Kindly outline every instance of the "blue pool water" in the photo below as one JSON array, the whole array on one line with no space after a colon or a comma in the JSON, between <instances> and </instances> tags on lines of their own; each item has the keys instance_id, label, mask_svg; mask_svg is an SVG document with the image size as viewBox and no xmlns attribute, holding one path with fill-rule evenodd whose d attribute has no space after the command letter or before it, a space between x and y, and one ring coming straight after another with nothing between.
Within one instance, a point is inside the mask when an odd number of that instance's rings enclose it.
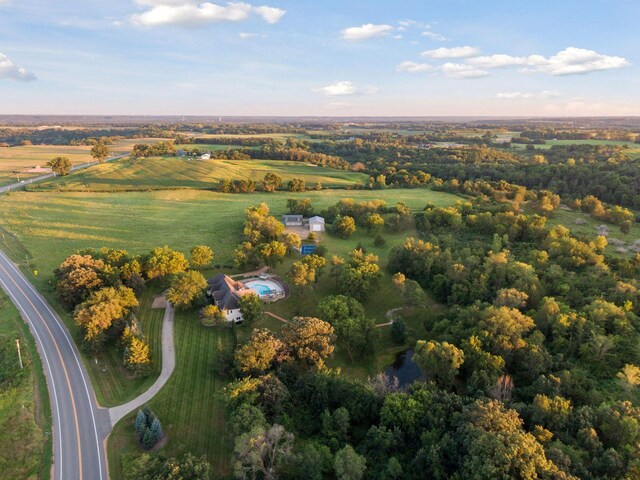
<instances>
[{"instance_id":1,"label":"blue pool water","mask_svg":"<svg viewBox=\"0 0 640 480\"><path fill-rule=\"evenodd\" d=\"M257 291L257 293L261 295L265 295L271 293L271 289L269 286L257 283L251 283L250 288L256 291Z\"/></svg>"}]
</instances>

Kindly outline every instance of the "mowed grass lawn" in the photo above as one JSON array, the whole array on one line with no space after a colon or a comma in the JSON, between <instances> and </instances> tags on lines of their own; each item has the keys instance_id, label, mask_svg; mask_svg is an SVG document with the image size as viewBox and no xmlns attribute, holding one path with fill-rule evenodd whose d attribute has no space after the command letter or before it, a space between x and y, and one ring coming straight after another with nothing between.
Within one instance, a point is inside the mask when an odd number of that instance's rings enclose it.
<instances>
[{"instance_id":1,"label":"mowed grass lawn","mask_svg":"<svg viewBox=\"0 0 640 480\"><path fill-rule=\"evenodd\" d=\"M310 188L314 188L317 182L321 182L322 186L338 188L357 184L365 184L369 179L368 175L342 170L311 166L298 162L271 160L204 160L181 157L167 158L128 158L98 165L70 175L49 180L29 187L30 190L89 191L119 191L156 190L178 188L215 189L219 182L224 179L239 180L252 180L259 184L267 173L276 173L286 182L294 178L304 178Z\"/></svg>"},{"instance_id":2,"label":"mowed grass lawn","mask_svg":"<svg viewBox=\"0 0 640 480\"><path fill-rule=\"evenodd\" d=\"M0 477L8 479L40 479L49 478L50 472L52 449L49 433L51 429L51 413L45 378L32 336L17 310L6 295L0 289L0 340L10 357L1 360L10 365L18 367L18 357L14 340L20 338L24 369L10 384L0 386Z\"/></svg>"},{"instance_id":3,"label":"mowed grass lawn","mask_svg":"<svg viewBox=\"0 0 640 480\"><path fill-rule=\"evenodd\" d=\"M67 157L73 165L83 164L93 160L90 153L91 146L65 146L43 145L32 145L28 146L0 147L0 186L17 182L18 178L14 171L22 172L19 177L21 181L32 177L42 175L42 173L27 173L22 171L38 166L44 167L49 160L59 156ZM151 139L138 139L134 140L119 140L109 147L113 155L128 153L131 149L134 143L146 143L152 141Z\"/></svg>"},{"instance_id":4,"label":"mowed grass lawn","mask_svg":"<svg viewBox=\"0 0 640 480\"><path fill-rule=\"evenodd\" d=\"M232 352L235 345L233 330L225 328L206 328L201 325L195 313L177 311L174 326L177 359L175 371L167 384L153 399L149 406L158 416L169 441L158 453L173 457L188 452L198 455L206 455L212 466L215 478L229 476L232 447L226 432L223 391L229 380L217 374L215 361L219 352ZM123 455L140 452L135 441L133 423L136 411L117 424L108 440L108 449L110 476L112 480L122 479L121 464Z\"/></svg>"}]
</instances>

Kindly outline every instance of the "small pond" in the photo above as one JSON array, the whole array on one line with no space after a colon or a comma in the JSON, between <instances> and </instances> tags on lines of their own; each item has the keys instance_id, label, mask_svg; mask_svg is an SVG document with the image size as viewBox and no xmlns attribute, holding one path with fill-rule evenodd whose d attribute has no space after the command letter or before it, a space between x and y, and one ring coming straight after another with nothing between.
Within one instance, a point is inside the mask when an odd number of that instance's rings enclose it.
<instances>
[{"instance_id":1,"label":"small pond","mask_svg":"<svg viewBox=\"0 0 640 480\"><path fill-rule=\"evenodd\" d=\"M385 374L390 377L397 377L401 387L405 386L422 377L422 371L413 360L413 350L410 349L406 351L398 353L393 364L385 369Z\"/></svg>"}]
</instances>

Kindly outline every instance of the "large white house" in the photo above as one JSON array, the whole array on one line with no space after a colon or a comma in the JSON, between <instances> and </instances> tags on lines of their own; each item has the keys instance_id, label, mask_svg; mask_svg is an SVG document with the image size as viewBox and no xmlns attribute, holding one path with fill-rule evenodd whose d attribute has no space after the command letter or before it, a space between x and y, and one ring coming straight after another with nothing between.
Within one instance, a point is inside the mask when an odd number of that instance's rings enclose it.
<instances>
[{"instance_id":1,"label":"large white house","mask_svg":"<svg viewBox=\"0 0 640 480\"><path fill-rule=\"evenodd\" d=\"M243 317L239 307L239 299L246 294L255 293L252 289L224 274L218 274L208 281L209 287L207 291L207 295L212 298L214 303L225 315L227 322L242 323Z\"/></svg>"}]
</instances>

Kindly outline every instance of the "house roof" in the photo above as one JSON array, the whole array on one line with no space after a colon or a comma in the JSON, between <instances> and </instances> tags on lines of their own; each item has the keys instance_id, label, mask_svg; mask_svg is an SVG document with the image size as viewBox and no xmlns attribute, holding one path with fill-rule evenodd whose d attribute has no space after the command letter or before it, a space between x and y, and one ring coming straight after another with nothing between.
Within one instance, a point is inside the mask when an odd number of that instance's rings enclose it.
<instances>
[{"instance_id":1,"label":"house roof","mask_svg":"<svg viewBox=\"0 0 640 480\"><path fill-rule=\"evenodd\" d=\"M310 224L311 223L320 223L324 224L325 222L324 218L319 216L314 216L309 219Z\"/></svg>"},{"instance_id":2,"label":"house roof","mask_svg":"<svg viewBox=\"0 0 640 480\"><path fill-rule=\"evenodd\" d=\"M213 298L216 305L222 310L233 310L239 308L239 301L242 296L253 292L252 290L246 287L240 282L234 280L227 275L221 274L217 274L216 276L208 280L209 286L209 293Z\"/></svg>"},{"instance_id":3,"label":"house roof","mask_svg":"<svg viewBox=\"0 0 640 480\"><path fill-rule=\"evenodd\" d=\"M297 215L289 214L287 215L283 215L283 219L288 220L298 220L298 221L303 219L303 215Z\"/></svg>"}]
</instances>

